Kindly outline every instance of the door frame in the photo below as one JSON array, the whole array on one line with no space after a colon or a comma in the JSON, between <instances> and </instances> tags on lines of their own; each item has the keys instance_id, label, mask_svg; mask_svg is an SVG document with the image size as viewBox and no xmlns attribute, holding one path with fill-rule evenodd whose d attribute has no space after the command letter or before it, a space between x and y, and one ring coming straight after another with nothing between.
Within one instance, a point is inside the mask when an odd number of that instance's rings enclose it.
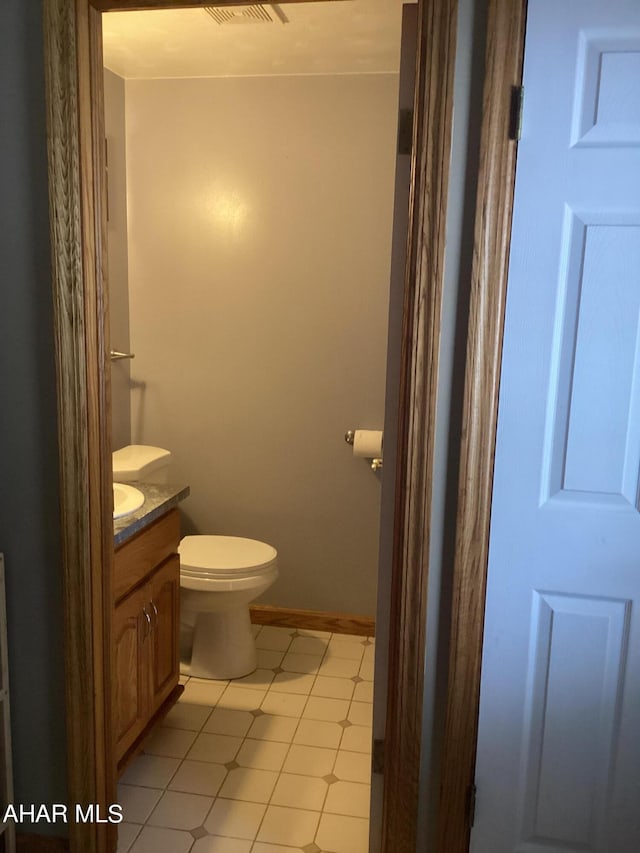
<instances>
[{"instance_id":1,"label":"door frame","mask_svg":"<svg viewBox=\"0 0 640 853\"><path fill-rule=\"evenodd\" d=\"M475 797L474 787L490 525L500 376L519 126L519 100L514 96L522 84L527 0L488 0L482 123L479 155L473 262L471 274L464 388L462 406L462 436L460 449L449 638L449 659L445 726L442 735L440 793L436 832L436 853L466 853L469 847Z\"/></svg>"},{"instance_id":2,"label":"door frame","mask_svg":"<svg viewBox=\"0 0 640 853\"><path fill-rule=\"evenodd\" d=\"M43 0L54 315L60 453L69 802L115 803L116 784L109 709L111 705L110 609L113 550L109 404L108 309L104 275L106 260L101 34L101 11L197 6L207 3L155 0ZM408 243L403 318L389 657L389 671L381 850L385 853L415 853L417 832L430 517L442 293L456 46L457 0L420 0ZM520 84L526 0L488 0L486 67L475 240L469 321L454 572L454 591L438 829L438 853L462 853L469 848L468 794L474 767L495 426L516 146L507 141L511 86ZM113 824L69 824L71 853L113 853L115 840ZM218 0L217 5L234 5L234 0Z\"/></svg>"}]
</instances>

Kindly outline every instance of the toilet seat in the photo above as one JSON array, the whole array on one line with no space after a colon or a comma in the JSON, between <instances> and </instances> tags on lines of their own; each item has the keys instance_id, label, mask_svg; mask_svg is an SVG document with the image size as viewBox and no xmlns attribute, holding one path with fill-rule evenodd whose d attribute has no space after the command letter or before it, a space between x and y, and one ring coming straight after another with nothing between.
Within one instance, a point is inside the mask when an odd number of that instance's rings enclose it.
<instances>
[{"instance_id":1,"label":"toilet seat","mask_svg":"<svg viewBox=\"0 0 640 853\"><path fill-rule=\"evenodd\" d=\"M266 543L241 537L210 535L185 536L181 541L179 550L182 577L196 579L200 578L223 579L239 578L248 575L254 576L272 569L277 563L277 550Z\"/></svg>"}]
</instances>

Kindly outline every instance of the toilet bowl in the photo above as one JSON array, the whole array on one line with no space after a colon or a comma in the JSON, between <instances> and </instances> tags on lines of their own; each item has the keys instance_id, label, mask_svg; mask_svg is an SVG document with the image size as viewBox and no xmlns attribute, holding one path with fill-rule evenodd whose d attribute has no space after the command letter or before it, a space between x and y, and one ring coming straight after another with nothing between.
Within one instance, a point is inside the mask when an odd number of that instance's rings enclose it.
<instances>
[{"instance_id":1,"label":"toilet bowl","mask_svg":"<svg viewBox=\"0 0 640 853\"><path fill-rule=\"evenodd\" d=\"M268 589L278 576L277 550L268 544L247 538L215 535L192 535L183 538L179 546L180 564L180 597L181 619L180 642L181 671L194 677L214 679L229 679L241 677L256 670L257 657L248 604Z\"/></svg>"}]
</instances>

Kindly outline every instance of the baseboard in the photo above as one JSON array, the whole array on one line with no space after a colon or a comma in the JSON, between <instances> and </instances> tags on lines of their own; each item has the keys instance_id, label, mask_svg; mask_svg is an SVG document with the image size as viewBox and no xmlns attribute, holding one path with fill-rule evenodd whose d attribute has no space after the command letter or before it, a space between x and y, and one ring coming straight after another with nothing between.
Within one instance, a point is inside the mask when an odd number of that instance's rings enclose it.
<instances>
[{"instance_id":1,"label":"baseboard","mask_svg":"<svg viewBox=\"0 0 640 853\"><path fill-rule=\"evenodd\" d=\"M263 605L251 605L250 610L251 620L254 624L296 628L365 636L375 636L375 619L370 617L328 612L294 609Z\"/></svg>"},{"instance_id":2,"label":"baseboard","mask_svg":"<svg viewBox=\"0 0 640 853\"><path fill-rule=\"evenodd\" d=\"M16 849L17 853L68 853L69 849L69 840L62 838L25 833L18 833L16 836Z\"/></svg>"}]
</instances>

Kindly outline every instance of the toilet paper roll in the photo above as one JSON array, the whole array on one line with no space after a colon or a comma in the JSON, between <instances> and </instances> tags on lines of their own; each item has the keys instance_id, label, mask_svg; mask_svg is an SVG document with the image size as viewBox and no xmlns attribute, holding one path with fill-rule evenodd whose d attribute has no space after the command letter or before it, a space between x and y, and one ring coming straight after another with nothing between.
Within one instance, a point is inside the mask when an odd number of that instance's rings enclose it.
<instances>
[{"instance_id":1,"label":"toilet paper roll","mask_svg":"<svg viewBox=\"0 0 640 853\"><path fill-rule=\"evenodd\" d=\"M382 430L355 430L353 445L353 452L354 456L371 459L376 458L382 458L383 434Z\"/></svg>"}]
</instances>

